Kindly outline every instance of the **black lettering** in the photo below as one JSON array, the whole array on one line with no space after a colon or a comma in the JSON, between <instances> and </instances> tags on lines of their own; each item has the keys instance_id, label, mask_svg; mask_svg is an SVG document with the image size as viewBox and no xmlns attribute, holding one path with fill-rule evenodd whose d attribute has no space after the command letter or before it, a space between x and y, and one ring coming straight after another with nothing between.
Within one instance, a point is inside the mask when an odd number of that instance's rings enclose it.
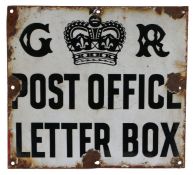
<instances>
[{"instance_id":1,"label":"black lettering","mask_svg":"<svg viewBox=\"0 0 193 175\"><path fill-rule=\"evenodd\" d=\"M57 101L56 103L54 99L55 98L50 98L49 101L49 106L53 109L59 109L63 107L63 92L60 88L55 86L55 84L56 80L58 84L62 83L63 81L63 77L59 74L52 74L51 76L50 74L49 81L49 90L57 95L58 100Z\"/></svg>"},{"instance_id":2,"label":"black lettering","mask_svg":"<svg viewBox=\"0 0 193 175\"><path fill-rule=\"evenodd\" d=\"M76 80L80 80L80 75L78 74L65 74L64 76L64 80L69 80L69 109L75 109L75 82Z\"/></svg>"},{"instance_id":3,"label":"black lettering","mask_svg":"<svg viewBox=\"0 0 193 175\"><path fill-rule=\"evenodd\" d=\"M32 141L31 139L32 147L32 157L45 157L45 152L38 152L37 149L37 143L42 143L42 139L41 137L37 137L37 129L43 129L43 123L31 123L31 137Z\"/></svg>"},{"instance_id":4,"label":"black lettering","mask_svg":"<svg viewBox=\"0 0 193 175\"><path fill-rule=\"evenodd\" d=\"M124 81L123 86L124 84L123 89L123 109L129 109L129 95L133 95L134 94L134 90L133 88L129 88L129 81L135 81L136 79L136 74L124 74Z\"/></svg>"},{"instance_id":5,"label":"black lettering","mask_svg":"<svg viewBox=\"0 0 193 175\"><path fill-rule=\"evenodd\" d=\"M43 25L45 24L37 23L33 23L29 25L23 30L23 31L20 37L20 42L22 46L25 51L25 52L34 57L41 57L47 55L48 53L52 53L52 50L50 48L50 43L52 39L50 38L46 39L42 38L39 38L39 39L41 43L41 48L38 50L33 49L30 41L32 32L38 29L41 30L45 31L45 32L49 33L49 24ZM25 45L24 38L26 34L27 36L27 42Z\"/></svg>"},{"instance_id":6,"label":"black lettering","mask_svg":"<svg viewBox=\"0 0 193 175\"><path fill-rule=\"evenodd\" d=\"M173 95L176 93L172 93L168 91L167 91L167 109L181 109L181 103L174 103L173 100Z\"/></svg>"},{"instance_id":7,"label":"black lettering","mask_svg":"<svg viewBox=\"0 0 193 175\"><path fill-rule=\"evenodd\" d=\"M153 157L157 155L158 153L158 137L159 139L158 132L158 126L156 124L152 123L146 123L143 127L143 136L142 140L143 144L143 152L144 156L149 157ZM153 143L152 147L153 145L152 151L149 151L148 148L148 134L149 130L152 130L153 134Z\"/></svg>"},{"instance_id":8,"label":"black lettering","mask_svg":"<svg viewBox=\"0 0 193 175\"><path fill-rule=\"evenodd\" d=\"M168 152L169 146L171 146L171 148L172 152L175 157L179 156L179 153L177 148L176 143L174 138L176 133L179 126L179 123L173 123L171 130L172 131L170 131L167 123L161 123L162 128L165 135L165 139L166 137L163 147L161 154L161 157L166 157Z\"/></svg>"},{"instance_id":9,"label":"black lettering","mask_svg":"<svg viewBox=\"0 0 193 175\"><path fill-rule=\"evenodd\" d=\"M136 124L132 123L123 123L123 157L133 157L137 155L138 153L138 140L137 142L138 134L138 128ZM131 143L133 145L132 150L129 149L129 143ZM133 131L132 132L132 136L129 136L129 130Z\"/></svg>"},{"instance_id":10,"label":"black lettering","mask_svg":"<svg viewBox=\"0 0 193 175\"><path fill-rule=\"evenodd\" d=\"M60 128L59 123L45 123L45 129L49 129L50 135L49 133L50 139L50 157L55 157L55 130Z\"/></svg>"},{"instance_id":11,"label":"black lettering","mask_svg":"<svg viewBox=\"0 0 193 175\"><path fill-rule=\"evenodd\" d=\"M107 157L111 157L111 156L108 144L110 140L110 129L108 125L104 123L95 123L95 148L96 150L100 150L100 146L103 146L104 150L104 156ZM104 137L102 138L100 138L101 132L102 129L104 132Z\"/></svg>"},{"instance_id":12,"label":"black lettering","mask_svg":"<svg viewBox=\"0 0 193 175\"><path fill-rule=\"evenodd\" d=\"M16 153L17 157L30 157L30 152L23 152L22 149L22 124L20 123L16 123Z\"/></svg>"},{"instance_id":13,"label":"black lettering","mask_svg":"<svg viewBox=\"0 0 193 175\"><path fill-rule=\"evenodd\" d=\"M151 55L148 50L148 47L151 45L157 55L161 57L166 57L169 53L162 50L163 44L161 42L163 39L165 35L165 33L163 29L159 26L155 24L150 24L145 26L142 24L137 24L137 26L139 30L140 33L138 41L140 45L140 48L136 56L139 57L143 56L150 57ZM149 39L148 34L151 31L155 32L154 33L154 38L153 40Z\"/></svg>"},{"instance_id":14,"label":"black lettering","mask_svg":"<svg viewBox=\"0 0 193 175\"><path fill-rule=\"evenodd\" d=\"M119 74L109 74L108 77L108 109L113 109L114 107L114 96L115 94L119 94L119 90L118 88L114 88L114 81L120 81L121 79L121 75Z\"/></svg>"},{"instance_id":15,"label":"black lettering","mask_svg":"<svg viewBox=\"0 0 193 175\"><path fill-rule=\"evenodd\" d=\"M80 158L86 151L86 143L90 143L91 142L91 138L90 137L86 137L86 131L85 133L86 129L92 129L92 124L90 123L80 123Z\"/></svg>"},{"instance_id":16,"label":"black lettering","mask_svg":"<svg viewBox=\"0 0 193 175\"><path fill-rule=\"evenodd\" d=\"M98 74L94 74L90 76L88 80L88 102L89 106L93 109L99 109L103 107L104 103L104 79L102 75ZM94 99L94 82L98 81L96 82L98 82L98 102L95 102Z\"/></svg>"},{"instance_id":17,"label":"black lettering","mask_svg":"<svg viewBox=\"0 0 193 175\"><path fill-rule=\"evenodd\" d=\"M31 102L31 106L37 109L40 109L45 107L46 103L46 81L44 75L40 74L33 74L30 79L30 92L31 90L30 96ZM37 102L36 95L37 95L36 90L36 82L39 81L40 83L40 102Z\"/></svg>"},{"instance_id":18,"label":"black lettering","mask_svg":"<svg viewBox=\"0 0 193 175\"><path fill-rule=\"evenodd\" d=\"M154 97L155 92L154 89L155 91L154 84L156 80L158 82L158 86L160 86L164 84L164 77L162 75L156 74L154 74L150 76L149 81L149 96L148 94L149 100L149 106L154 109L158 109L163 107L164 103L164 98L160 95L158 95L158 102L155 102Z\"/></svg>"},{"instance_id":19,"label":"black lettering","mask_svg":"<svg viewBox=\"0 0 193 175\"><path fill-rule=\"evenodd\" d=\"M67 157L72 157L73 155L73 148L72 150L73 146L73 132L72 134L73 130L73 129L77 129L77 124L75 123L62 123L62 129L66 129L67 139Z\"/></svg>"},{"instance_id":20,"label":"black lettering","mask_svg":"<svg viewBox=\"0 0 193 175\"><path fill-rule=\"evenodd\" d=\"M140 74L139 77L139 109L144 109L145 94L145 75L144 74Z\"/></svg>"}]
</instances>

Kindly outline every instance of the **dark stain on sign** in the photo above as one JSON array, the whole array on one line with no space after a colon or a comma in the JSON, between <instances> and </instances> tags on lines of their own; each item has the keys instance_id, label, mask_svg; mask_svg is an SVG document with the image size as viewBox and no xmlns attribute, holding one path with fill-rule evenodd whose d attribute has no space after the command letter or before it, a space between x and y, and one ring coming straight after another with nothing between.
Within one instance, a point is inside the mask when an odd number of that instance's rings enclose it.
<instances>
[{"instance_id":1,"label":"dark stain on sign","mask_svg":"<svg viewBox=\"0 0 193 175\"><path fill-rule=\"evenodd\" d=\"M170 160L172 161L170 162L172 167L175 168L184 168L185 166L185 162L184 164L183 158L179 157L174 157Z\"/></svg>"},{"instance_id":2,"label":"dark stain on sign","mask_svg":"<svg viewBox=\"0 0 193 175\"><path fill-rule=\"evenodd\" d=\"M183 92L186 88L186 77L183 76L179 73L172 73L168 74L168 79L166 83L166 86L170 92L175 93Z\"/></svg>"},{"instance_id":3,"label":"dark stain on sign","mask_svg":"<svg viewBox=\"0 0 193 175\"><path fill-rule=\"evenodd\" d=\"M8 59L8 62L12 61L13 47L12 46L8 46L7 54L8 56L7 55Z\"/></svg>"},{"instance_id":4,"label":"dark stain on sign","mask_svg":"<svg viewBox=\"0 0 193 175\"><path fill-rule=\"evenodd\" d=\"M82 160L83 164L83 168L96 168L101 167L100 164L100 160L101 156L99 152L96 150L91 149L89 150L88 150L86 154L83 156Z\"/></svg>"},{"instance_id":5,"label":"dark stain on sign","mask_svg":"<svg viewBox=\"0 0 193 175\"><path fill-rule=\"evenodd\" d=\"M12 153L11 155L10 153L10 159L8 161L9 168L13 168L20 169L20 168L24 169L29 168L33 168L33 162L32 158L18 158L16 155L16 153Z\"/></svg>"},{"instance_id":6,"label":"dark stain on sign","mask_svg":"<svg viewBox=\"0 0 193 175\"><path fill-rule=\"evenodd\" d=\"M16 26L19 15L17 9L17 7L13 6L9 6L7 10L8 10L7 19L7 34L8 38L15 35L17 33L17 29Z\"/></svg>"},{"instance_id":7,"label":"dark stain on sign","mask_svg":"<svg viewBox=\"0 0 193 175\"><path fill-rule=\"evenodd\" d=\"M8 79L8 102L9 100L8 109L8 115L9 117L12 109L12 104L11 102L19 95L21 88L21 82L14 76L9 76Z\"/></svg>"},{"instance_id":8,"label":"dark stain on sign","mask_svg":"<svg viewBox=\"0 0 193 175\"><path fill-rule=\"evenodd\" d=\"M188 8L186 7L156 7L155 10L160 16L162 13L163 12L167 14L173 18L174 19L179 19L183 17L188 11Z\"/></svg>"}]
</instances>

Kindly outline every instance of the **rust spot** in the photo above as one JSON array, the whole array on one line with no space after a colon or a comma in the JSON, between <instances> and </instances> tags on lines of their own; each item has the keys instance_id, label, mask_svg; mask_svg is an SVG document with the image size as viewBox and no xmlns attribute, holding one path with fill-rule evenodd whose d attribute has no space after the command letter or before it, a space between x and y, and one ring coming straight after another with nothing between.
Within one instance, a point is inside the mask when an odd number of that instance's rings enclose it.
<instances>
[{"instance_id":1,"label":"rust spot","mask_svg":"<svg viewBox=\"0 0 193 175\"><path fill-rule=\"evenodd\" d=\"M89 7L91 6L69 6L61 7L63 6L58 7L60 6L54 6L56 7L53 6L50 8L54 7L55 8L64 9L65 8L73 10L81 10L90 8L93 6ZM46 8L48 8L47 6Z\"/></svg>"},{"instance_id":2,"label":"rust spot","mask_svg":"<svg viewBox=\"0 0 193 175\"><path fill-rule=\"evenodd\" d=\"M14 99L15 98L18 96L21 89L21 82L14 76L9 76L8 79L8 117L9 117L12 110L12 102Z\"/></svg>"},{"instance_id":3,"label":"rust spot","mask_svg":"<svg viewBox=\"0 0 193 175\"><path fill-rule=\"evenodd\" d=\"M8 131L8 158L10 158L11 148L11 142L13 135L10 129Z\"/></svg>"},{"instance_id":4,"label":"rust spot","mask_svg":"<svg viewBox=\"0 0 193 175\"><path fill-rule=\"evenodd\" d=\"M101 162L100 161L101 156L99 152L97 150L91 149L89 150L88 150L86 154L83 156L82 160L83 164L83 168L96 168L101 167L100 163L99 164L95 164L96 160L97 161Z\"/></svg>"},{"instance_id":5,"label":"rust spot","mask_svg":"<svg viewBox=\"0 0 193 175\"><path fill-rule=\"evenodd\" d=\"M157 7L156 9L155 7L155 10L160 16L162 12L162 7Z\"/></svg>"},{"instance_id":6,"label":"rust spot","mask_svg":"<svg viewBox=\"0 0 193 175\"><path fill-rule=\"evenodd\" d=\"M44 10L62 10L66 9L75 10L86 10L91 7L87 6L89 7L83 6L64 6L66 7L62 6L21 6L19 7L29 8L38 7L38 12L40 12Z\"/></svg>"},{"instance_id":7,"label":"rust spot","mask_svg":"<svg viewBox=\"0 0 193 175\"><path fill-rule=\"evenodd\" d=\"M8 38L15 35L16 31L17 33L16 25L18 18L19 14L18 16L18 11L16 6L9 6L7 9L7 38ZM14 10L12 12L14 13L9 13L12 11L10 10Z\"/></svg>"},{"instance_id":8,"label":"rust spot","mask_svg":"<svg viewBox=\"0 0 193 175\"><path fill-rule=\"evenodd\" d=\"M172 73L168 74L168 79L166 83L166 86L170 92L174 93L178 93L185 94L186 88L186 76L182 76L182 74L180 73Z\"/></svg>"},{"instance_id":9,"label":"rust spot","mask_svg":"<svg viewBox=\"0 0 193 175\"><path fill-rule=\"evenodd\" d=\"M14 76L10 76L8 79L8 98L11 99L12 99L17 96L21 89L21 84L19 80Z\"/></svg>"},{"instance_id":10,"label":"rust spot","mask_svg":"<svg viewBox=\"0 0 193 175\"><path fill-rule=\"evenodd\" d=\"M79 169L82 168L82 164L81 163L77 163L75 166L75 168Z\"/></svg>"},{"instance_id":11,"label":"rust spot","mask_svg":"<svg viewBox=\"0 0 193 175\"><path fill-rule=\"evenodd\" d=\"M8 46L7 53L8 62L12 61L13 47L12 46Z\"/></svg>"},{"instance_id":12,"label":"rust spot","mask_svg":"<svg viewBox=\"0 0 193 175\"><path fill-rule=\"evenodd\" d=\"M181 18L187 13L188 9L187 7L172 7L174 8L169 7L165 7L164 9L165 13L166 13L170 16L175 19Z\"/></svg>"},{"instance_id":13,"label":"rust spot","mask_svg":"<svg viewBox=\"0 0 193 175\"><path fill-rule=\"evenodd\" d=\"M172 167L177 168L184 168L185 167L184 160L180 157L173 157L170 162Z\"/></svg>"},{"instance_id":14,"label":"rust spot","mask_svg":"<svg viewBox=\"0 0 193 175\"><path fill-rule=\"evenodd\" d=\"M89 7L89 15L94 14L100 16L102 16L104 12L103 9L103 7L99 6L101 7Z\"/></svg>"},{"instance_id":15,"label":"rust spot","mask_svg":"<svg viewBox=\"0 0 193 175\"><path fill-rule=\"evenodd\" d=\"M96 7L90 7L89 10L89 14L93 14L94 10L95 12Z\"/></svg>"},{"instance_id":16,"label":"rust spot","mask_svg":"<svg viewBox=\"0 0 193 175\"><path fill-rule=\"evenodd\" d=\"M8 162L8 168L19 168L17 169L21 168L23 169L28 168L32 168L34 167L33 163L34 165L32 158L18 158L15 153L12 153L12 154Z\"/></svg>"},{"instance_id":17,"label":"rust spot","mask_svg":"<svg viewBox=\"0 0 193 175\"><path fill-rule=\"evenodd\" d=\"M13 58L12 57L12 56L14 52L14 50L10 43L10 41L11 37L15 35L17 32L17 26L16 28L17 21L19 16L17 7L15 6L9 6L7 9L7 44L8 42L7 49L7 61L10 62L11 62ZM8 69L8 76L10 72ZM8 67L10 66L8 63Z\"/></svg>"},{"instance_id":18,"label":"rust spot","mask_svg":"<svg viewBox=\"0 0 193 175\"><path fill-rule=\"evenodd\" d=\"M173 18L174 19L178 19L183 17L188 11L188 7L184 6L185 7L156 7L155 10L160 16L162 13L163 12L167 14Z\"/></svg>"},{"instance_id":19,"label":"rust spot","mask_svg":"<svg viewBox=\"0 0 193 175\"><path fill-rule=\"evenodd\" d=\"M101 167L104 168L174 168L172 167L170 166L172 165L156 165L150 166L152 165L144 163L142 164L129 164L123 163L120 165L110 165L106 164Z\"/></svg>"}]
</instances>

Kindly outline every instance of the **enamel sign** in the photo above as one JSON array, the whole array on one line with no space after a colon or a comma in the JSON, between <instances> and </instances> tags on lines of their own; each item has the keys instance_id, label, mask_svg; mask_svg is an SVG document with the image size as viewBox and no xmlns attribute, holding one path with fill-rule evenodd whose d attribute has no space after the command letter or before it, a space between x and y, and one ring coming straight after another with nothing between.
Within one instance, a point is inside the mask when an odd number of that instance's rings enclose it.
<instances>
[{"instance_id":1,"label":"enamel sign","mask_svg":"<svg viewBox=\"0 0 193 175\"><path fill-rule=\"evenodd\" d=\"M9 6L7 13L8 82L8 168L106 168L159 167L168 168L185 166L185 107L186 85L187 47L187 29L188 7L77 7Z\"/></svg>"}]
</instances>

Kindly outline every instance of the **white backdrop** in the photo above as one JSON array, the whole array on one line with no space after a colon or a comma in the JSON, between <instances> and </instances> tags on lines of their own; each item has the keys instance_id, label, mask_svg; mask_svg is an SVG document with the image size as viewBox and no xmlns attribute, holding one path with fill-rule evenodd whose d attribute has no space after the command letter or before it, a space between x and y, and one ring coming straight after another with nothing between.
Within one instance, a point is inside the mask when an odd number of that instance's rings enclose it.
<instances>
[{"instance_id":1,"label":"white backdrop","mask_svg":"<svg viewBox=\"0 0 193 175\"><path fill-rule=\"evenodd\" d=\"M193 101L191 89L193 89L193 60L190 58L193 58L193 46L189 44L193 42L193 37L192 32L193 26L192 15L193 3L189 0L160 0L156 2L156 0L131 0L133 1L125 0L126 1L121 0L117 1L118 0L98 0L94 1L90 0L57 0L57 2L52 0L46 0L42 1L38 0L0 0L0 40L1 38L0 47L0 81L1 79L0 88L0 134L1 132L0 141L0 173L3 175L12 175L10 174L19 175L23 175L27 173L30 175L37 173L47 173L48 175L52 174L65 173L69 175L74 174L83 174L85 175L106 173L109 174L133 174L137 175L140 174L147 175L155 174L159 175L165 173L165 174L176 175L181 174L185 175L192 174L193 166L193 154L192 156L193 148L193 118L191 109L193 109ZM100 6L98 5L107 6L166 6L189 6L189 22L188 57L188 61L187 102L186 130L186 169L101 169L79 170L8 170L7 167L7 65L6 26L6 13L8 5L48 5L73 6L71 5L80 6Z\"/></svg>"}]
</instances>

